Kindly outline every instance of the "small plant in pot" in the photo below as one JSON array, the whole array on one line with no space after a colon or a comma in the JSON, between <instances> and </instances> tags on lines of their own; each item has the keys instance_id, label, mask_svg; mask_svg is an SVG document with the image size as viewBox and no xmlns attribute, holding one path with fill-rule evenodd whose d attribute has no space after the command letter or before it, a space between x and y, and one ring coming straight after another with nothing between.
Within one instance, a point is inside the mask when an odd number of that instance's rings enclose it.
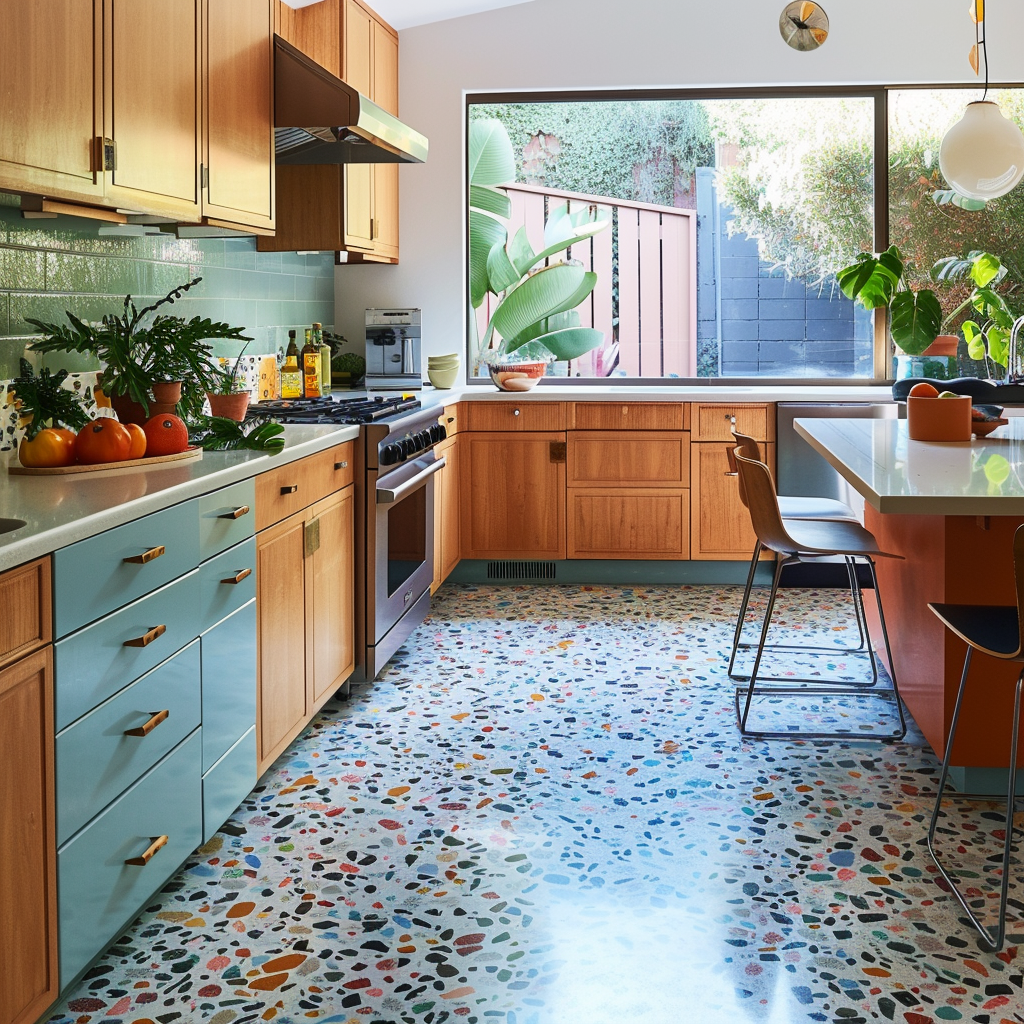
<instances>
[{"instance_id":1,"label":"small plant in pot","mask_svg":"<svg viewBox=\"0 0 1024 1024\"><path fill-rule=\"evenodd\" d=\"M242 359L248 346L248 340L228 370L215 365L213 386L207 390L207 398L210 404L211 416L229 419L239 422L244 421L250 398L250 392L238 377Z\"/></svg>"}]
</instances>

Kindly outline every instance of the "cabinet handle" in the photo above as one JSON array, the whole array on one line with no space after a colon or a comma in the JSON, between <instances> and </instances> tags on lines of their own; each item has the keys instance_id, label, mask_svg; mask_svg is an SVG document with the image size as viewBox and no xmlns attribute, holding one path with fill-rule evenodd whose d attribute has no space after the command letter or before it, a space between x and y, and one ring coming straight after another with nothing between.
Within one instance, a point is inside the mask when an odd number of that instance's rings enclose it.
<instances>
[{"instance_id":1,"label":"cabinet handle","mask_svg":"<svg viewBox=\"0 0 1024 1024\"><path fill-rule=\"evenodd\" d=\"M169 717L169 709L165 709L154 713L146 723L140 727L129 729L124 731L124 736L145 737Z\"/></svg>"},{"instance_id":2,"label":"cabinet handle","mask_svg":"<svg viewBox=\"0 0 1024 1024\"><path fill-rule=\"evenodd\" d=\"M455 418L454 416L450 416L446 418L446 422L451 423L455 422Z\"/></svg>"},{"instance_id":3,"label":"cabinet handle","mask_svg":"<svg viewBox=\"0 0 1024 1024\"><path fill-rule=\"evenodd\" d=\"M296 484L286 486L282 486L280 489L280 493L282 496L295 493L298 491L298 485Z\"/></svg>"},{"instance_id":4,"label":"cabinet handle","mask_svg":"<svg viewBox=\"0 0 1024 1024\"><path fill-rule=\"evenodd\" d=\"M348 461L334 462L334 470L337 471L344 469L348 467Z\"/></svg>"},{"instance_id":5,"label":"cabinet handle","mask_svg":"<svg viewBox=\"0 0 1024 1024\"><path fill-rule=\"evenodd\" d=\"M141 856L127 859L123 862L127 865L138 866L142 867L146 866L156 853L168 843L169 838L166 834L153 839L150 845Z\"/></svg>"},{"instance_id":6,"label":"cabinet handle","mask_svg":"<svg viewBox=\"0 0 1024 1024\"><path fill-rule=\"evenodd\" d=\"M229 512L223 513L218 516L218 518L236 520L249 513L251 508L247 505L244 505Z\"/></svg>"},{"instance_id":7,"label":"cabinet handle","mask_svg":"<svg viewBox=\"0 0 1024 1024\"><path fill-rule=\"evenodd\" d=\"M246 568L241 570L240 570L233 576L221 580L221 584L239 584L252 573L252 568Z\"/></svg>"},{"instance_id":8,"label":"cabinet handle","mask_svg":"<svg viewBox=\"0 0 1024 1024\"><path fill-rule=\"evenodd\" d=\"M161 636L166 632L166 624L160 624L149 630L141 636L124 641L123 646L143 648L147 646Z\"/></svg>"},{"instance_id":9,"label":"cabinet handle","mask_svg":"<svg viewBox=\"0 0 1024 1024\"><path fill-rule=\"evenodd\" d=\"M146 564L165 554L165 546L159 545L148 550L138 555L123 558L123 563L134 564Z\"/></svg>"},{"instance_id":10,"label":"cabinet handle","mask_svg":"<svg viewBox=\"0 0 1024 1024\"><path fill-rule=\"evenodd\" d=\"M513 415L517 417L521 416L520 410L521 409L515 408L513 411Z\"/></svg>"}]
</instances>

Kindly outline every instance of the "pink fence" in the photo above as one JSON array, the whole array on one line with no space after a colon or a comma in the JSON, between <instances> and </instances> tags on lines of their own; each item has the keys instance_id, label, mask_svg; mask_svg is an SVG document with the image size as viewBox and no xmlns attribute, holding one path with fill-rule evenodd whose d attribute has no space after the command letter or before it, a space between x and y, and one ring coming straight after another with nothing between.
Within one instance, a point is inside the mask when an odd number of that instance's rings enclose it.
<instances>
[{"instance_id":1,"label":"pink fence","mask_svg":"<svg viewBox=\"0 0 1024 1024\"><path fill-rule=\"evenodd\" d=\"M612 216L612 227L570 248L569 256L598 274L595 291L578 309L583 326L598 328L606 335L603 345L570 364L570 376L605 377L617 373L632 377L693 376L696 371L696 211L578 194L535 186L518 184L504 187L511 200L510 237L523 225L535 252L543 249L543 229L548 210L568 200L571 210L593 205ZM478 311L478 325L482 335L495 301L490 294ZM616 264L618 269L618 294L614 288Z\"/></svg>"}]
</instances>

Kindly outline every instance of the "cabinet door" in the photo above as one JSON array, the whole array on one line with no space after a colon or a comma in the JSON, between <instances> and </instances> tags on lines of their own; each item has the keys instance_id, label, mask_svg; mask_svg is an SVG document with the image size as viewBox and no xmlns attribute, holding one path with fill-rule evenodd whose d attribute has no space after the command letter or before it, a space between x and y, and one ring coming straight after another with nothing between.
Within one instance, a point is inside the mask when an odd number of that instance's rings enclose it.
<instances>
[{"instance_id":1,"label":"cabinet door","mask_svg":"<svg viewBox=\"0 0 1024 1024\"><path fill-rule=\"evenodd\" d=\"M129 0L105 0L105 132L116 144L116 167L108 176L107 196L130 209L167 213L196 220L199 216L200 114L199 91L199 0L167 0L142 6Z\"/></svg>"},{"instance_id":2,"label":"cabinet door","mask_svg":"<svg viewBox=\"0 0 1024 1024\"><path fill-rule=\"evenodd\" d=\"M343 79L351 86L373 100L373 72L372 65L374 20L366 9L354 0L345 0L344 57Z\"/></svg>"},{"instance_id":3,"label":"cabinet door","mask_svg":"<svg viewBox=\"0 0 1024 1024\"><path fill-rule=\"evenodd\" d=\"M398 164L378 164L373 166L373 225L372 236L375 253L397 259L399 243L398 229L399 223ZM398 116L398 39L377 20L372 25L373 49L373 60L372 64L373 88L371 95L372 100L393 115Z\"/></svg>"},{"instance_id":4,"label":"cabinet door","mask_svg":"<svg viewBox=\"0 0 1024 1024\"><path fill-rule=\"evenodd\" d=\"M685 559L689 557L690 498L688 489L621 488L583 489L569 488L567 498L567 554L569 558L590 559Z\"/></svg>"},{"instance_id":5,"label":"cabinet door","mask_svg":"<svg viewBox=\"0 0 1024 1024\"><path fill-rule=\"evenodd\" d=\"M471 433L461 436L462 556L468 558L538 558L565 559L565 492L564 433L478 434Z\"/></svg>"},{"instance_id":6,"label":"cabinet door","mask_svg":"<svg viewBox=\"0 0 1024 1024\"><path fill-rule=\"evenodd\" d=\"M253 227L274 228L274 155L272 69L272 10L270 0L204 0L203 93L204 117L204 161L207 178L203 194L203 214Z\"/></svg>"},{"instance_id":7,"label":"cabinet door","mask_svg":"<svg viewBox=\"0 0 1024 1024\"><path fill-rule=\"evenodd\" d=\"M308 623L312 660L307 680L310 713L322 704L348 679L354 668L354 488L349 486L309 510L307 520L316 538L307 561L307 587L310 593L310 615Z\"/></svg>"},{"instance_id":8,"label":"cabinet door","mask_svg":"<svg viewBox=\"0 0 1024 1024\"><path fill-rule=\"evenodd\" d=\"M257 711L259 770L261 774L285 748L304 722L306 711L306 593L304 577L305 551L305 516L300 512L257 535L258 704Z\"/></svg>"},{"instance_id":9,"label":"cabinet door","mask_svg":"<svg viewBox=\"0 0 1024 1024\"><path fill-rule=\"evenodd\" d=\"M444 455L446 466L434 476L434 512L435 516L434 573L432 592L436 590L457 565L461 557L459 448L457 439L452 439L436 451L439 456Z\"/></svg>"},{"instance_id":10,"label":"cabinet door","mask_svg":"<svg viewBox=\"0 0 1024 1024\"><path fill-rule=\"evenodd\" d=\"M56 873L53 694L51 648L47 647L0 672L0 776L4 781L0 793L0 889L0 1018L3 1024L32 1024L57 997Z\"/></svg>"},{"instance_id":11,"label":"cabinet door","mask_svg":"<svg viewBox=\"0 0 1024 1024\"><path fill-rule=\"evenodd\" d=\"M344 247L365 251L373 251L373 200L374 167L369 164L352 164L345 166L343 173L344 209L343 236ZM354 0L345 0L344 60L344 81L373 100L373 41L374 21L367 11Z\"/></svg>"},{"instance_id":12,"label":"cabinet door","mask_svg":"<svg viewBox=\"0 0 1024 1024\"><path fill-rule=\"evenodd\" d=\"M756 540L747 510L740 500L736 477L730 475L727 453L732 443L700 443L692 445L691 510L691 559L736 560L749 559ZM774 456L774 445L761 444L762 456L771 467Z\"/></svg>"},{"instance_id":13,"label":"cabinet door","mask_svg":"<svg viewBox=\"0 0 1024 1024\"><path fill-rule=\"evenodd\" d=\"M0 67L0 188L42 192L67 198L97 199L103 192L102 176L94 172L93 140L101 134L102 41L100 37L101 9L99 0L33 0L29 3L5 3L3 15L6 42Z\"/></svg>"},{"instance_id":14,"label":"cabinet door","mask_svg":"<svg viewBox=\"0 0 1024 1024\"><path fill-rule=\"evenodd\" d=\"M347 164L343 169L344 191L344 214L343 239L345 248L368 251L373 250L373 208L374 164Z\"/></svg>"}]
</instances>

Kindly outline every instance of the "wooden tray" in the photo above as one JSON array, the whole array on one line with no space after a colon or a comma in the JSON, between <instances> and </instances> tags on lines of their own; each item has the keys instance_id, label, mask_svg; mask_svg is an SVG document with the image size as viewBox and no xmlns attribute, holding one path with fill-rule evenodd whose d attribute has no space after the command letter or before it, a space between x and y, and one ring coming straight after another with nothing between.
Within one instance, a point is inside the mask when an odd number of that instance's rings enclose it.
<instances>
[{"instance_id":1,"label":"wooden tray","mask_svg":"<svg viewBox=\"0 0 1024 1024\"><path fill-rule=\"evenodd\" d=\"M148 457L109 463L87 464L76 464L58 467L24 467L17 463L17 456L15 452L8 466L8 473L12 475L66 475L140 467L146 468L174 462L201 458L204 450L198 446L189 446L185 451L171 455Z\"/></svg>"}]
</instances>

